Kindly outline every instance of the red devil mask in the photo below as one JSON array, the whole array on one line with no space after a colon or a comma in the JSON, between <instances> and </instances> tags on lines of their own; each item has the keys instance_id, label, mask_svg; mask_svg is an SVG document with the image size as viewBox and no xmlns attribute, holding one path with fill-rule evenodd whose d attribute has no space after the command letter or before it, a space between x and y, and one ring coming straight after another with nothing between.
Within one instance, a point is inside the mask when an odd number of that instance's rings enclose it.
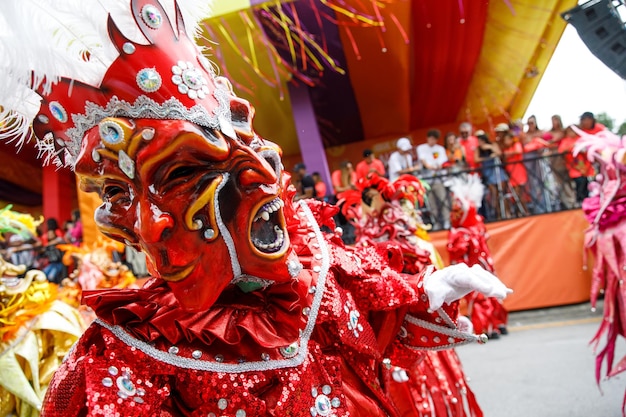
<instances>
[{"instance_id":1,"label":"red devil mask","mask_svg":"<svg viewBox=\"0 0 626 417\"><path fill-rule=\"evenodd\" d=\"M107 71L100 86L96 87L64 79L44 96L41 112L34 124L37 135L47 141L64 161L74 166L84 190L99 193L103 201L95 215L97 226L108 236L145 251L152 274L165 280L183 307L196 310L209 308L228 285L237 284L248 290L291 279L286 260L291 254L283 212L280 149L256 136L251 127L254 112L249 103L235 96L228 81L215 75L205 59L186 35L180 10L176 7L176 26L171 25L160 3L147 0L131 0L132 15L148 44L137 44L124 37L110 17L108 23L109 35L120 54Z\"/></svg>"}]
</instances>

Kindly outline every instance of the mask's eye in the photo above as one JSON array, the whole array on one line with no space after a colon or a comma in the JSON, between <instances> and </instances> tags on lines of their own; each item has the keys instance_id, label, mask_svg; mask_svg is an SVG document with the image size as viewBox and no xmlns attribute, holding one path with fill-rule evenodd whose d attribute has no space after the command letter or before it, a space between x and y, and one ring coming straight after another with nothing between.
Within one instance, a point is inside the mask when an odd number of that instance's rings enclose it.
<instances>
[{"instance_id":1,"label":"mask's eye","mask_svg":"<svg viewBox=\"0 0 626 417\"><path fill-rule=\"evenodd\" d=\"M195 167L184 166L180 166L169 172L166 178L166 182L171 182L175 181L179 179L187 178L193 175L196 171Z\"/></svg>"},{"instance_id":2,"label":"mask's eye","mask_svg":"<svg viewBox=\"0 0 626 417\"><path fill-rule=\"evenodd\" d=\"M111 201L125 195L125 190L121 187L117 185L107 185L109 186L105 186L103 190L102 195L103 200Z\"/></svg>"}]
</instances>

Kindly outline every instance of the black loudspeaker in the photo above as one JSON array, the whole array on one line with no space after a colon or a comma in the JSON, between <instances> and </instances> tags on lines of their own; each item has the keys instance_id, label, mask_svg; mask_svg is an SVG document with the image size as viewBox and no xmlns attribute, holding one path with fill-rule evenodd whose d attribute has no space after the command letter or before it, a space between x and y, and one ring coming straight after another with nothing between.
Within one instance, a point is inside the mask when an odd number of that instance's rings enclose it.
<instances>
[{"instance_id":1,"label":"black loudspeaker","mask_svg":"<svg viewBox=\"0 0 626 417\"><path fill-rule=\"evenodd\" d=\"M622 1L600 0L592 0L575 7L561 14L564 19L575 27L580 37L592 53L622 78L626 80L626 30L625 25L618 12L617 7L625 7Z\"/></svg>"}]
</instances>

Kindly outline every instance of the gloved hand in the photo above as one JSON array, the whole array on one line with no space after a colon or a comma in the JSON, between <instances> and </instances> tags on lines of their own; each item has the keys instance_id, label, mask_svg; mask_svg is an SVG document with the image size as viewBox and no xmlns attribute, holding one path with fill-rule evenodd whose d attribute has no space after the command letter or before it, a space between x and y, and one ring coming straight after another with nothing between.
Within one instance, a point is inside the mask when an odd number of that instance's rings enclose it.
<instances>
[{"instance_id":1,"label":"gloved hand","mask_svg":"<svg viewBox=\"0 0 626 417\"><path fill-rule=\"evenodd\" d=\"M504 299L507 295L513 291L505 286L496 276L477 265L472 266L471 268L464 264L457 264L438 270L426 275L424 279L424 288L429 299L430 310L434 311L442 307L444 302L448 304L459 299L473 291L477 291L488 297L495 297L499 299Z\"/></svg>"}]
</instances>

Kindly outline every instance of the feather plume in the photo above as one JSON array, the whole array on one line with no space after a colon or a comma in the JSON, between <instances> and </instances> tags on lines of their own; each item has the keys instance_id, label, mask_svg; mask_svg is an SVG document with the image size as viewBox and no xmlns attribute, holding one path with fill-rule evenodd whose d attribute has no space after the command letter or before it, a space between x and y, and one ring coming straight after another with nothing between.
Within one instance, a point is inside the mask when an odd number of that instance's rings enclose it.
<instances>
[{"instance_id":1,"label":"feather plume","mask_svg":"<svg viewBox=\"0 0 626 417\"><path fill-rule=\"evenodd\" d=\"M474 204L476 208L481 207L483 196L484 196L485 188L480 178L477 174L466 174L468 175L455 176L446 181L446 185L456 197L470 202Z\"/></svg>"},{"instance_id":2,"label":"feather plume","mask_svg":"<svg viewBox=\"0 0 626 417\"><path fill-rule=\"evenodd\" d=\"M623 155L626 148L626 135L621 138L617 135L608 130L601 131L595 134L586 133L575 126L571 127L580 137L576 142L573 151L574 155L581 153L586 153L587 159L591 162L596 162L612 166L615 156ZM621 156L617 158L621 161Z\"/></svg>"},{"instance_id":3,"label":"feather plume","mask_svg":"<svg viewBox=\"0 0 626 417\"><path fill-rule=\"evenodd\" d=\"M117 58L118 52L108 39L107 20L109 13L126 37L134 42L142 44L148 43L137 27L130 9L130 0L4 0L2 4L3 10L0 16L0 54L3 58L0 63L0 140L16 141L18 147L31 137L30 124L39 111L41 98L33 91L41 87L45 93L62 76L98 87L110 64ZM198 0L187 0L178 2L185 19L188 34L192 39L199 27L199 19L208 16L210 2ZM170 0L163 6L173 19L174 1Z\"/></svg>"}]
</instances>

